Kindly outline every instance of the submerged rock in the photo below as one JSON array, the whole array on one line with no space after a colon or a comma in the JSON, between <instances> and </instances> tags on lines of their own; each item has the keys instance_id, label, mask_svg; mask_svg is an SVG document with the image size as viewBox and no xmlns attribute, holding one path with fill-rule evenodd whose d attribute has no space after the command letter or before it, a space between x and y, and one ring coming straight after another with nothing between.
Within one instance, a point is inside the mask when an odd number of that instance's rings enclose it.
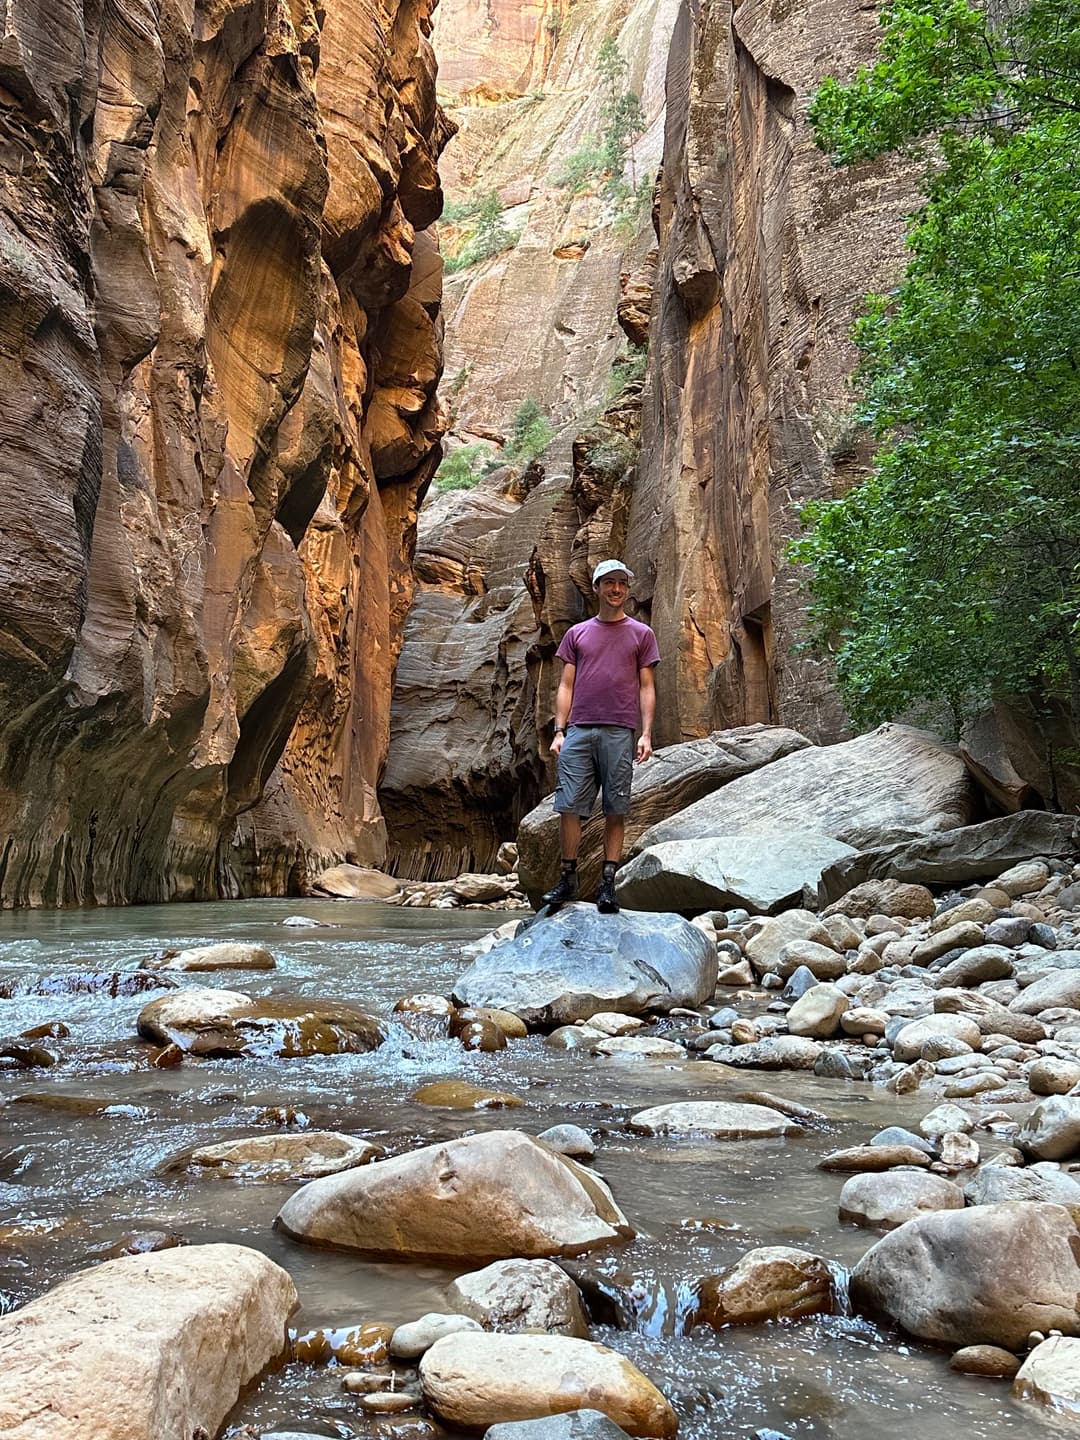
<instances>
[{"instance_id":1,"label":"submerged rock","mask_svg":"<svg viewBox=\"0 0 1080 1440\"><path fill-rule=\"evenodd\" d=\"M232 1244L211 1244L121 1257L77 1274L0 1321L0 1432L21 1437L40 1436L55 1440L158 1440L165 1436L215 1435L243 1389L284 1353L287 1323L298 1297L288 1273L254 1250Z\"/></svg>"},{"instance_id":2,"label":"submerged rock","mask_svg":"<svg viewBox=\"0 0 1080 1440\"><path fill-rule=\"evenodd\" d=\"M584 1168L520 1132L495 1130L432 1146L308 1184L294 1194L280 1210L276 1223L296 1240L398 1258L488 1260L518 1256L529 1258L576 1254L633 1237L634 1232L604 1184Z\"/></svg>"},{"instance_id":3,"label":"submerged rock","mask_svg":"<svg viewBox=\"0 0 1080 1440\"><path fill-rule=\"evenodd\" d=\"M381 1022L361 1008L345 1002L298 997L270 996L256 999L239 992L206 988L181 989L147 1005L138 1016L139 1035L158 1044L175 1044L186 1053L205 1055L295 1057L367 1052L378 1047L386 1036Z\"/></svg>"},{"instance_id":4,"label":"submerged rock","mask_svg":"<svg viewBox=\"0 0 1080 1440\"><path fill-rule=\"evenodd\" d=\"M420 1363L420 1376L425 1402L444 1423L460 1429L482 1429L499 1422L547 1417L557 1408L593 1407L603 1412L629 1435L670 1440L678 1429L675 1414L659 1390L627 1359L606 1347L583 1340L560 1336L484 1334L453 1335L435 1343Z\"/></svg>"},{"instance_id":5,"label":"submerged rock","mask_svg":"<svg viewBox=\"0 0 1080 1440\"><path fill-rule=\"evenodd\" d=\"M629 1123L632 1129L648 1135L688 1135L705 1136L718 1140L739 1140L800 1134L802 1127L786 1116L763 1105L702 1101L670 1103L641 1111L632 1117Z\"/></svg>"},{"instance_id":6,"label":"submerged rock","mask_svg":"<svg viewBox=\"0 0 1080 1440\"><path fill-rule=\"evenodd\" d=\"M919 1339L958 1346L987 1343L1015 1349L1023 1345L1032 1329L1057 1328L1071 1335L1080 1332L1080 1262L1080 1236L1069 1211L1058 1205L1028 1202L1011 1202L919 1216L885 1236L866 1253L851 1272L851 1302L858 1311L887 1318Z\"/></svg>"},{"instance_id":7,"label":"submerged rock","mask_svg":"<svg viewBox=\"0 0 1080 1440\"><path fill-rule=\"evenodd\" d=\"M422 1087L413 1094L412 1099L418 1103L429 1106L454 1109L493 1109L522 1107L525 1103L522 1098L511 1093L488 1090L465 1081L452 1079L433 1082Z\"/></svg>"},{"instance_id":8,"label":"submerged rock","mask_svg":"<svg viewBox=\"0 0 1080 1440\"><path fill-rule=\"evenodd\" d=\"M336 1173L372 1161L383 1153L380 1147L358 1138L329 1131L305 1131L298 1134L253 1136L196 1148L187 1158L187 1166L226 1178L277 1182L312 1179Z\"/></svg>"},{"instance_id":9,"label":"submerged rock","mask_svg":"<svg viewBox=\"0 0 1080 1440\"><path fill-rule=\"evenodd\" d=\"M524 1421L505 1422L489 1427L484 1440L622 1440L626 1433L603 1413L593 1409L584 1408Z\"/></svg>"},{"instance_id":10,"label":"submerged rock","mask_svg":"<svg viewBox=\"0 0 1080 1440\"><path fill-rule=\"evenodd\" d=\"M548 917L540 917L513 938L477 959L455 984L454 997L463 1004L509 1009L531 1025L557 1026L612 1010L633 1014L699 1005L711 997L717 980L716 944L680 916L622 911L616 915L600 915L592 904L575 903Z\"/></svg>"}]
</instances>

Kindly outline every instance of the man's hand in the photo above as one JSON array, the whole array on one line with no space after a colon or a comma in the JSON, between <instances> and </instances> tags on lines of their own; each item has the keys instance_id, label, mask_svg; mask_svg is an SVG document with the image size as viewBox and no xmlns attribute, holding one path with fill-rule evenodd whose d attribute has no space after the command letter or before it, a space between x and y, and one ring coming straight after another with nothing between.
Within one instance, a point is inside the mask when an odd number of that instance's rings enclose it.
<instances>
[{"instance_id":1,"label":"man's hand","mask_svg":"<svg viewBox=\"0 0 1080 1440\"><path fill-rule=\"evenodd\" d=\"M650 738L646 735L641 735L637 743L636 752L636 762L643 763L647 761L651 758L653 751Z\"/></svg>"},{"instance_id":2,"label":"man's hand","mask_svg":"<svg viewBox=\"0 0 1080 1440\"><path fill-rule=\"evenodd\" d=\"M551 754L557 757L560 753L565 740L565 735L562 733L556 733L549 748Z\"/></svg>"}]
</instances>

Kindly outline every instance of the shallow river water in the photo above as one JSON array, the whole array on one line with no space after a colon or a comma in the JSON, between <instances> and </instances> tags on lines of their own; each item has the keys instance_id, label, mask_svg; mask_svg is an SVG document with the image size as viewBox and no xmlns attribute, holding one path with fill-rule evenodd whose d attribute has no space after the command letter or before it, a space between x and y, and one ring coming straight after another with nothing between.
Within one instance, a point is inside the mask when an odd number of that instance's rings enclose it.
<instances>
[{"instance_id":1,"label":"shallow river water","mask_svg":"<svg viewBox=\"0 0 1080 1440\"><path fill-rule=\"evenodd\" d=\"M581 1262L615 1298L619 1324L595 1328L594 1337L624 1352L657 1383L675 1406L684 1440L726 1440L769 1429L793 1437L877 1440L1060 1435L1056 1427L1009 1397L1008 1384L952 1374L944 1352L917 1345L852 1316L684 1334L691 1284L759 1245L794 1244L849 1267L876 1237L836 1220L841 1177L814 1168L823 1151L866 1140L885 1123L910 1123L927 1110L926 1100L896 1098L861 1084L789 1074L745 1072L737 1079L707 1062L676 1064L555 1051L533 1036L493 1055L465 1052L456 1041L417 1039L399 1030L373 1054L291 1060L188 1060L172 1071L135 1068L137 1013L157 992L124 998L27 992L44 976L132 969L159 949L230 939L263 943L278 958L275 972L193 975L191 983L263 993L315 994L359 1001L385 1013L400 995L422 990L447 993L464 966L459 948L506 918L499 914L402 909L374 903L292 900L0 915L0 984L14 993L0 1002L3 1035L59 1019L72 1030L62 1062L48 1070L0 1069L0 1307L22 1304L71 1271L96 1261L126 1232L167 1227L191 1242L230 1240L257 1247L289 1270L301 1295L298 1329L403 1321L443 1306L445 1286L463 1269L372 1262L298 1245L272 1229L274 1216L293 1187L168 1172L168 1159L192 1145L263 1132L255 1118L264 1107L286 1105L305 1113L311 1125L376 1139L391 1153L482 1128L516 1128L535 1133L564 1120L585 1126L599 1143L595 1165L639 1234L635 1242ZM638 1109L668 1100L720 1098L763 1087L823 1110L830 1125L795 1139L683 1145L629 1134L624 1121ZM236 1409L227 1427L389 1438L402 1423L367 1419L340 1386L340 1370L292 1364L265 1379ZM521 1096L522 1108L481 1111L434 1109L410 1099L422 1084L455 1077ZM105 1113L71 1113L21 1096L106 1099ZM296 929L281 923L297 913L331 923L334 929Z\"/></svg>"}]
</instances>

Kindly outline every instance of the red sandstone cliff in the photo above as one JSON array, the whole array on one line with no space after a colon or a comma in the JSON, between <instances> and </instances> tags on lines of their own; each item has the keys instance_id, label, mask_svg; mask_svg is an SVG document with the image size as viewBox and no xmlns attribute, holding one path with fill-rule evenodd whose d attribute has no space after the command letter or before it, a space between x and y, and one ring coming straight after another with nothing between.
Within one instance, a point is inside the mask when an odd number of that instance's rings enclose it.
<instances>
[{"instance_id":1,"label":"red sandstone cliff","mask_svg":"<svg viewBox=\"0 0 1080 1440\"><path fill-rule=\"evenodd\" d=\"M442 203L435 163L447 130L436 104L428 1L120 0L103 8L73 0L33 0L5 12L0 57L0 364L5 402L0 418L0 581L0 899L5 904L127 901L281 890L324 856L378 857L384 840L373 789L387 742L390 678L412 585L410 559L418 491L438 461L441 265L427 230Z\"/></svg>"}]
</instances>

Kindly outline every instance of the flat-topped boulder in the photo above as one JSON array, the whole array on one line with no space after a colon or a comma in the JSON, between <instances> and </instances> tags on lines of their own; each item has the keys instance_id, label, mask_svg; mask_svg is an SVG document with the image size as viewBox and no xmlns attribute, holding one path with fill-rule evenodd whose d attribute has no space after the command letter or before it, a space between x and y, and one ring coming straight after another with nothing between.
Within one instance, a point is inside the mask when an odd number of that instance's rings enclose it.
<instances>
[{"instance_id":1,"label":"flat-topped boulder","mask_svg":"<svg viewBox=\"0 0 1080 1440\"><path fill-rule=\"evenodd\" d=\"M368 1163L384 1153L380 1147L360 1138L329 1131L312 1130L293 1134L267 1134L247 1137L196 1148L186 1157L186 1168L230 1179L272 1182L298 1181L318 1178Z\"/></svg>"},{"instance_id":2,"label":"flat-topped boulder","mask_svg":"<svg viewBox=\"0 0 1080 1440\"><path fill-rule=\"evenodd\" d=\"M740 906L758 914L770 914L800 902L805 888L815 892L821 872L840 858L857 853L850 845L816 832L788 828L762 833L740 833L687 840L670 840L644 848L617 875L617 894L622 904L644 910L700 911Z\"/></svg>"},{"instance_id":3,"label":"flat-topped boulder","mask_svg":"<svg viewBox=\"0 0 1080 1440\"><path fill-rule=\"evenodd\" d=\"M291 1058L322 1054L361 1053L376 1049L386 1037L381 1021L360 1007L345 1002L300 996L274 996L255 998L241 992L208 988L183 988L150 1003L138 1015L138 1031L142 1037L160 1045L175 1044L185 1053L213 1056L251 1056Z\"/></svg>"},{"instance_id":4,"label":"flat-topped boulder","mask_svg":"<svg viewBox=\"0 0 1080 1440\"><path fill-rule=\"evenodd\" d=\"M973 824L959 822L959 828L936 827L946 832L864 848L861 855L840 860L822 873L818 897L822 904L840 901L848 892L867 881L888 879L931 886L961 885L971 881L992 880L1012 865L1034 856L1072 858L1080 848L1080 817L1039 811L1022 811Z\"/></svg>"},{"instance_id":5,"label":"flat-topped boulder","mask_svg":"<svg viewBox=\"0 0 1080 1440\"><path fill-rule=\"evenodd\" d=\"M636 1014L698 1006L713 995L717 974L716 942L678 915L623 911L614 915L601 915L593 905L580 902L564 907L552 916L540 916L511 939L476 960L454 985L454 999L471 1006L492 1006L511 1011L533 1026L556 1026L589 1019L594 1013L608 1011Z\"/></svg>"},{"instance_id":6,"label":"flat-topped boulder","mask_svg":"<svg viewBox=\"0 0 1080 1440\"><path fill-rule=\"evenodd\" d=\"M290 1275L257 1251L233 1244L210 1244L125 1256L80 1272L0 1320L0 1435L16 1440L157 1440L216 1434L243 1389L287 1351L287 1322L298 1301Z\"/></svg>"},{"instance_id":7,"label":"flat-topped boulder","mask_svg":"<svg viewBox=\"0 0 1080 1440\"><path fill-rule=\"evenodd\" d=\"M387 900L400 894L401 886L397 880L372 868L343 863L324 870L313 882L313 888L318 892L339 898L370 900Z\"/></svg>"},{"instance_id":8,"label":"flat-topped boulder","mask_svg":"<svg viewBox=\"0 0 1080 1440\"><path fill-rule=\"evenodd\" d=\"M701 1136L719 1140L736 1140L774 1137L801 1133L802 1127L791 1118L764 1105L722 1102L692 1101L665 1104L637 1112L629 1122L631 1129L649 1135Z\"/></svg>"},{"instance_id":9,"label":"flat-topped boulder","mask_svg":"<svg viewBox=\"0 0 1080 1440\"><path fill-rule=\"evenodd\" d=\"M904 839L934 834L967 824L974 817L976 793L961 757L930 734L904 725L887 724L870 733L836 745L804 748L737 780L645 831L637 845L640 850L664 843L772 831L780 835L795 830L826 836L860 850Z\"/></svg>"},{"instance_id":10,"label":"flat-topped boulder","mask_svg":"<svg viewBox=\"0 0 1080 1440\"><path fill-rule=\"evenodd\" d=\"M757 724L715 732L709 736L657 749L647 764L635 767L633 778L633 806L626 823L627 849L635 847L638 837L652 826L730 782L811 744L806 738L789 729ZM518 834L520 883L533 904L558 880L560 860L559 818L549 797L522 819ZM578 867L584 894L591 894L599 881L603 850L603 816L597 815L584 821Z\"/></svg>"},{"instance_id":11,"label":"flat-topped boulder","mask_svg":"<svg viewBox=\"0 0 1080 1440\"><path fill-rule=\"evenodd\" d=\"M488 1261L513 1257L534 1258L577 1255L591 1249L632 1238L635 1233L605 1184L585 1168L521 1132L491 1130L417 1150L312 1182L298 1190L281 1209L275 1223L296 1240L395 1259Z\"/></svg>"},{"instance_id":12,"label":"flat-topped boulder","mask_svg":"<svg viewBox=\"0 0 1080 1440\"><path fill-rule=\"evenodd\" d=\"M581 1339L560 1336L467 1333L442 1338L427 1351L420 1364L420 1380L426 1405L452 1429L483 1430L500 1422L528 1420L551 1415L554 1411L588 1406L604 1413L629 1435L669 1440L677 1431L677 1418L664 1396L629 1360L606 1347Z\"/></svg>"},{"instance_id":13,"label":"flat-topped boulder","mask_svg":"<svg viewBox=\"0 0 1080 1440\"><path fill-rule=\"evenodd\" d=\"M1014 1350L1023 1346L1032 1330L1058 1329L1067 1334L1080 1334L1080 1235L1069 1211L1059 1205L1021 1201L934 1212L916 1217L884 1237L863 1256L851 1273L851 1301L857 1311L888 1319L919 1339L948 1345L995 1344Z\"/></svg>"},{"instance_id":14,"label":"flat-topped boulder","mask_svg":"<svg viewBox=\"0 0 1080 1440\"><path fill-rule=\"evenodd\" d=\"M225 969L267 970L276 968L276 962L272 954L261 946L247 943L225 942L167 952L142 961L140 968L157 972L195 972Z\"/></svg>"}]
</instances>

